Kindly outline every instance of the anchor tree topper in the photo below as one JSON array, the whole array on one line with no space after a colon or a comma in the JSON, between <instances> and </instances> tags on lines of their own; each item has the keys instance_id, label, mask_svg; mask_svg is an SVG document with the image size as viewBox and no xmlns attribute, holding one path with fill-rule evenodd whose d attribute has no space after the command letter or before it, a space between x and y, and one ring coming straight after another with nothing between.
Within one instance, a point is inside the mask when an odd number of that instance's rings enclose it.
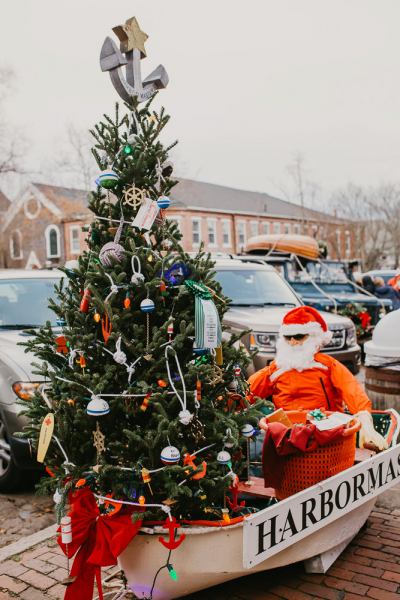
<instances>
[{"instance_id":1,"label":"anchor tree topper","mask_svg":"<svg viewBox=\"0 0 400 600\"><path fill-rule=\"evenodd\" d=\"M139 103L150 99L154 92L167 86L169 79L166 71L161 64L142 82L140 60L147 57L144 43L149 37L140 30L137 20L133 17L127 20L125 24L113 28L120 41L120 50L110 37L105 38L100 57L100 64L103 72L109 71L111 80L120 97L128 103L131 96L135 96ZM122 66L126 66L126 80L123 75Z\"/></svg>"},{"instance_id":2,"label":"anchor tree topper","mask_svg":"<svg viewBox=\"0 0 400 600\"><path fill-rule=\"evenodd\" d=\"M165 148L158 139L169 119L163 109L149 113L157 84L142 82L136 75L144 49L145 37L134 18L117 30L126 58L110 43L113 53L108 55L111 76L126 60L132 92L125 103L126 114L116 105L115 119L106 116L92 131L94 138L93 154L101 171L106 167L101 157L105 153L113 167L115 203L108 202L108 190L98 185L89 196L88 206L94 215L88 233L88 248L78 257L79 267L64 270L63 282L57 287L58 301L50 304L55 316L65 321L66 354L58 351L55 333L50 322L38 331L31 330L25 346L40 359L35 371L50 384L45 397L38 392L22 405L30 423L22 436L31 439L34 447L38 448L41 425L51 410L54 417L54 433L43 462L53 476L42 479L38 487L39 494L58 491L58 515L62 516L67 494L85 486L101 496L113 494L115 501L144 502L145 518L165 520L165 512L148 504L170 506L175 518L204 518L204 509L213 506L206 517L222 519L215 506L223 506L225 492L246 466L241 450L248 440L240 433L249 422L256 426L263 400L251 405L246 396L245 368L251 361L238 345L239 336L233 335L222 343L223 377L215 378L215 360L208 348L195 348L195 287L212 303L219 322L228 309L220 284L214 279L213 261L201 250L193 257L185 253L180 244L181 235L176 222L169 220L165 212L171 191L178 182L171 179L172 165L167 159L170 146ZM144 233L132 225L143 204L125 202L132 186L145 192L146 200L160 206L160 217ZM235 402L227 386L234 381L235 396L243 402ZM151 98L139 109L143 94L152 92ZM226 464L225 444L232 456L232 466ZM124 150L133 134L135 143L127 154ZM100 260L111 243L112 249L104 262ZM114 225L118 225L118 245L114 239ZM78 355L84 358L85 369L77 359ZM108 509L106 502L99 507L102 512ZM209 287L217 293L212 299Z\"/></svg>"}]
</instances>

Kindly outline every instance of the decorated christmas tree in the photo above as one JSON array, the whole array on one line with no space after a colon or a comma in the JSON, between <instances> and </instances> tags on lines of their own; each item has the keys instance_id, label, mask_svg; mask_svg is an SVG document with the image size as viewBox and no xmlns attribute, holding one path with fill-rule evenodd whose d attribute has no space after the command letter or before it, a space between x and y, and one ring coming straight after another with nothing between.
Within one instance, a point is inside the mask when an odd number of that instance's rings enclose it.
<instances>
[{"instance_id":1,"label":"decorated christmas tree","mask_svg":"<svg viewBox=\"0 0 400 600\"><path fill-rule=\"evenodd\" d=\"M96 188L87 199L94 218L88 228L87 247L75 265L67 265L57 291L58 302L50 301L63 332L54 332L49 322L39 331L32 331L26 349L37 356L36 371L47 382L42 391L23 404L30 423L22 435L31 440L50 476L43 477L38 485L38 493L55 493L59 517L63 517L68 499L80 489L91 490L102 514L118 510L121 501L137 507L131 518L165 520L166 510L178 519L229 519L225 496L241 474L247 475L245 447L257 424L263 401L250 404L244 372L250 361L235 334L223 341L221 322L230 302L214 278L213 261L202 251L191 257L182 250L177 224L168 220L169 194L178 182L172 178L173 166L168 154L176 142L164 147L158 138L170 119L163 110L151 110L157 91L169 82L161 65L142 83L140 79L140 60L144 55L145 36L133 18L123 25L114 29L120 39L125 58L110 37L105 40L101 57L101 69L110 71L111 79L125 102L93 129L93 154L100 172ZM127 63L127 81L119 76L120 66Z\"/></svg>"}]
</instances>

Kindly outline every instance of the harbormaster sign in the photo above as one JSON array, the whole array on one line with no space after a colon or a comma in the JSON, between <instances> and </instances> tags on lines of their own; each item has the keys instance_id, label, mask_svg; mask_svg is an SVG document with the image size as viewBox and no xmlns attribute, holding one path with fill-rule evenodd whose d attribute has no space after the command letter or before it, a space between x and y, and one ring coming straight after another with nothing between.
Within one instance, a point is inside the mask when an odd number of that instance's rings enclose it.
<instances>
[{"instance_id":1,"label":"harbormaster sign","mask_svg":"<svg viewBox=\"0 0 400 600\"><path fill-rule=\"evenodd\" d=\"M249 569L269 558L355 509L400 481L400 445L396 446L299 493L273 506L263 510L245 519L243 531L243 567Z\"/></svg>"}]
</instances>

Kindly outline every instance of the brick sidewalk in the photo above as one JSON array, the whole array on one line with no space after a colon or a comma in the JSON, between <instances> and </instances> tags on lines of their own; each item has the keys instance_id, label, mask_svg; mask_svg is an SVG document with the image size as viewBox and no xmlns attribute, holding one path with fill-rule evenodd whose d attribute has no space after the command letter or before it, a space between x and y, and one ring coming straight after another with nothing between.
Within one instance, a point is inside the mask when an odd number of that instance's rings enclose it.
<instances>
[{"instance_id":1,"label":"brick sidewalk","mask_svg":"<svg viewBox=\"0 0 400 600\"><path fill-rule=\"evenodd\" d=\"M400 600L400 510L391 511L381 508L376 508L369 518L366 529L358 534L326 574L306 574L301 563L282 568L251 575L187 596L187 600L359 600L363 599L388 600ZM24 600L50 600L64 597L65 587L59 583L67 576L66 559L59 548L54 537L23 553L15 556L0 564L0 600L9 600L17 598ZM103 577L116 571L116 566L103 571ZM114 585L120 585L120 579L113 579ZM111 588L103 588L104 593ZM105 598L113 598L112 593ZM125 598L133 598L130 593Z\"/></svg>"}]
</instances>

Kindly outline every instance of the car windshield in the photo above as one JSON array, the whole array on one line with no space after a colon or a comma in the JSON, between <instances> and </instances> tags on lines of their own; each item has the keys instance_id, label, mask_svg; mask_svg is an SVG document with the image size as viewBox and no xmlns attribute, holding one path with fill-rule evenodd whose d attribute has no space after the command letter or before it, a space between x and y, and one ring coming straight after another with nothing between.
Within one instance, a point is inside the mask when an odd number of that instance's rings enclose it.
<instances>
[{"instance_id":1,"label":"car windshield","mask_svg":"<svg viewBox=\"0 0 400 600\"><path fill-rule=\"evenodd\" d=\"M278 274L272 271L266 270L254 270L250 269L242 270L219 270L215 277L221 284L223 289L223 293L232 300L232 305L239 306L255 306L276 305L299 306L300 304L297 298L291 290Z\"/></svg>"},{"instance_id":2,"label":"car windshield","mask_svg":"<svg viewBox=\"0 0 400 600\"><path fill-rule=\"evenodd\" d=\"M340 290L345 291L354 292L354 288L348 280L344 265L341 263L334 262L326 264L311 261L305 262L303 271L297 261L288 262L288 280L296 289L296 284L310 284L311 280L323 287L327 285L329 286L334 285Z\"/></svg>"},{"instance_id":3,"label":"car windshield","mask_svg":"<svg viewBox=\"0 0 400 600\"><path fill-rule=\"evenodd\" d=\"M52 325L56 325L56 316L54 312L48 308L49 303L48 298L52 297L56 299L54 285L59 283L60 279L37 278L33 279L5 280L0 280L0 329L23 329L31 327L37 327L45 325L46 321L50 321Z\"/></svg>"}]
</instances>

